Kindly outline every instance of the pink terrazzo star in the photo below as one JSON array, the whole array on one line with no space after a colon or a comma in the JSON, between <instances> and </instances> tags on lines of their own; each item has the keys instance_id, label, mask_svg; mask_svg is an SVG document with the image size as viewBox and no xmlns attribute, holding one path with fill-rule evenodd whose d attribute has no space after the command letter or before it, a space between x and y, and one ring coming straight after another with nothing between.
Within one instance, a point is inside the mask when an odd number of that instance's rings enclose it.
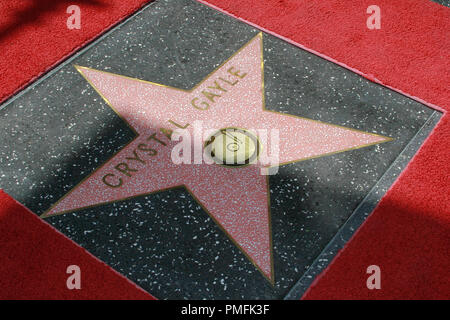
<instances>
[{"instance_id":1,"label":"pink terrazzo star","mask_svg":"<svg viewBox=\"0 0 450 320\"><path fill-rule=\"evenodd\" d=\"M192 131L194 121L202 120L204 128L220 128L234 127L250 129L279 129L279 160L281 164L362 147L391 140L386 137L265 110L264 101L262 46L262 34L259 34L192 90L183 90L78 66L79 71L108 103L129 125L137 134L136 138L51 207L44 217L129 198L183 185L202 206L229 237L253 263L269 281L274 282L271 236L268 180L258 164L235 168L213 164L174 164L171 158L172 147L177 143L169 139L169 130L176 130L182 127ZM270 149L269 141L261 147ZM200 137L201 141L202 146L206 137Z\"/></svg>"}]
</instances>

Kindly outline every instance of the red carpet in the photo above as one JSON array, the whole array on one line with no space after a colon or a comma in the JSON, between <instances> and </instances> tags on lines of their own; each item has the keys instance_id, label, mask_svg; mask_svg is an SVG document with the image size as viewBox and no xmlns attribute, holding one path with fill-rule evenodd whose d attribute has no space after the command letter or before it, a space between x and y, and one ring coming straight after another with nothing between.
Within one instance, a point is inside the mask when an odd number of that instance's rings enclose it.
<instances>
[{"instance_id":1,"label":"red carpet","mask_svg":"<svg viewBox=\"0 0 450 320\"><path fill-rule=\"evenodd\" d=\"M152 1L146 0L129 0L125 1L115 0L16 0L0 0L0 68L1 72L0 83L0 102L12 94L20 90L28 83L68 56L74 51L84 45L139 8L144 4ZM67 18L71 16L65 12L69 5L78 5L81 10L81 30L74 29L69 30L66 25Z\"/></svg>"},{"instance_id":2,"label":"red carpet","mask_svg":"<svg viewBox=\"0 0 450 320\"><path fill-rule=\"evenodd\" d=\"M417 299L450 298L450 178L450 117L447 113L411 163L352 240L303 298L308 299L339 299L413 298ZM382 12L381 30L367 30L366 25L366 8L374 2L361 0L346 2L336 0L322 1L278 0L255 1L208 0L212 5L219 6L227 12L348 67L370 79L420 99L447 112L450 107L450 39L447 34L450 27L450 10L427 0L376 1ZM12 1L0 0L1 19L0 24L0 65L2 73L0 91L0 100L4 100L40 74L144 3L143 0L114 1L98 0L71 1L29 0ZM86 298L144 298L148 296L77 246L10 200L3 200L0 217L1 297L42 298L80 298L63 287L57 287L57 283L66 279L65 267L72 256L87 264L81 268L85 274L92 272L92 278L78 294ZM82 9L82 30L65 29L66 7L71 4L79 4ZM382 272L382 290L367 290L366 285L366 267L373 264L379 265ZM33 270L46 270L39 275L24 282L23 277L34 274Z\"/></svg>"},{"instance_id":3,"label":"red carpet","mask_svg":"<svg viewBox=\"0 0 450 320\"><path fill-rule=\"evenodd\" d=\"M0 190L0 289L0 299L150 299L154 298L119 274L51 227L36 215L25 208L5 193ZM71 275L66 273L67 267L74 264L79 265L81 272L81 290L68 290L66 284L67 278Z\"/></svg>"}]
</instances>

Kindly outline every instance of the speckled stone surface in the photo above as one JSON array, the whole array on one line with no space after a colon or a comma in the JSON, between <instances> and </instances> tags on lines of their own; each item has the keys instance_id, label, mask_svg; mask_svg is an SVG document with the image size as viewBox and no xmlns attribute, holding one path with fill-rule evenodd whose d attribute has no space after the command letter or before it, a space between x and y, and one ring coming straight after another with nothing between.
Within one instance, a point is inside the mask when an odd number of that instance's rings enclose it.
<instances>
[{"instance_id":1,"label":"speckled stone surface","mask_svg":"<svg viewBox=\"0 0 450 320\"><path fill-rule=\"evenodd\" d=\"M267 108L278 111L392 137L392 142L283 166L276 175L270 177L270 186L275 285L271 285L226 236L187 191L181 188L49 218L48 222L102 260L157 297L163 299L241 298L260 299L283 298L301 278L337 232L434 112L427 107L269 35L264 34L265 86ZM155 2L33 85L15 98L0 107L0 187L38 214L42 213L96 168L134 138L134 134L110 108L74 68L75 64L186 89L190 89L259 32L255 29L191 0L161 0Z\"/></svg>"}]
</instances>

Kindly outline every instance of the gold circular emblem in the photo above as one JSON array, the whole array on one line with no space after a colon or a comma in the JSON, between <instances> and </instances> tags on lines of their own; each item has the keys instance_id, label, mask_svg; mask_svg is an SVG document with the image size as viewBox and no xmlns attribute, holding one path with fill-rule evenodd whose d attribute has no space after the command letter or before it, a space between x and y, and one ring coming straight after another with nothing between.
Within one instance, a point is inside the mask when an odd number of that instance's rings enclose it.
<instances>
[{"instance_id":1,"label":"gold circular emblem","mask_svg":"<svg viewBox=\"0 0 450 320\"><path fill-rule=\"evenodd\" d=\"M256 136L244 129L230 127L228 128L221 129L212 135L205 144L206 153L218 164L233 167L241 167L253 163L258 157L260 150L260 145Z\"/></svg>"}]
</instances>

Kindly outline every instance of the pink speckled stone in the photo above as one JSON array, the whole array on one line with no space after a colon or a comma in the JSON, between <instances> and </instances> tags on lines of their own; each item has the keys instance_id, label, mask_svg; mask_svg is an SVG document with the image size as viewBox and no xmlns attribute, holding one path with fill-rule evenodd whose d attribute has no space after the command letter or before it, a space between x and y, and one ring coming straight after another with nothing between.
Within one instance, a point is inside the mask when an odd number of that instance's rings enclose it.
<instances>
[{"instance_id":1,"label":"pink speckled stone","mask_svg":"<svg viewBox=\"0 0 450 320\"><path fill-rule=\"evenodd\" d=\"M83 75L136 132L140 135L53 206L46 215L51 215L144 194L184 184L220 226L270 281L274 279L271 248L270 212L268 203L269 191L267 176L261 175L260 164L239 168L230 168L213 164L174 164L171 159L171 148L176 144L159 132L159 128L178 129L169 119L181 125L191 123L187 130L192 130L194 121L201 120L205 129L233 127L252 129L278 129L280 138L279 149L279 162L284 163L346 150L386 141L385 137L365 133L297 117L289 116L264 110L264 100L262 60L262 35L258 35L234 56L191 91L180 90L82 67L77 68ZM110 181L116 181L119 176L124 184L117 188L108 187L101 179L107 174L114 174ZM130 172L131 177L122 174L113 167L124 161L138 172ZM137 149L141 143L158 151L157 155L151 156ZM203 101L209 101L210 107L206 110L198 110L190 103L196 97L198 106ZM202 95L203 89L219 95L213 104ZM228 71L230 67L248 75L241 79ZM167 146L146 138L154 132ZM133 156L134 149L145 163L125 159ZM210 88L216 79L227 92ZM270 140L262 147L271 150ZM219 78L232 82L239 80L234 86Z\"/></svg>"}]
</instances>

